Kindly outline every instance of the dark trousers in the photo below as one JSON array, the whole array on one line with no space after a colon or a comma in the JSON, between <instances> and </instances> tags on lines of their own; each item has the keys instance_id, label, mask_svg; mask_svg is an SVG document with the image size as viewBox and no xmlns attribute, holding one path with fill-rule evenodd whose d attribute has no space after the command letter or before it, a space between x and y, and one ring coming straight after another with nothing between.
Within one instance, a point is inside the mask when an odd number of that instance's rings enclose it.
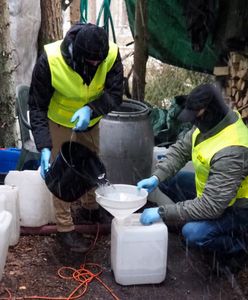
<instances>
[{"instance_id":1,"label":"dark trousers","mask_svg":"<svg viewBox=\"0 0 248 300\"><path fill-rule=\"evenodd\" d=\"M231 254L246 249L245 236L248 229L248 209L229 207L221 217L216 219L191 221L185 224L182 229L182 233L186 241L189 246L194 246L221 253ZM196 198L196 190L195 186L194 173L181 171L171 179L160 183L159 188L165 194L174 202L183 201Z\"/></svg>"}]
</instances>

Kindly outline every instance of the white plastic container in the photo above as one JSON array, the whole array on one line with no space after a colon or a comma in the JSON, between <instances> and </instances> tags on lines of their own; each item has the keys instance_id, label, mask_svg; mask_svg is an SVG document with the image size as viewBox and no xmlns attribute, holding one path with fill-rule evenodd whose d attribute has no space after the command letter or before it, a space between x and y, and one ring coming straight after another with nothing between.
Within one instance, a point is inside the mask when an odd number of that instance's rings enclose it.
<instances>
[{"instance_id":1,"label":"white plastic container","mask_svg":"<svg viewBox=\"0 0 248 300\"><path fill-rule=\"evenodd\" d=\"M160 161L163 161L166 157L167 151L168 153L169 148L163 147L161 147L155 146L153 150L153 156L152 171L154 171L157 163ZM193 166L192 161L190 161L181 169L184 171L194 172L194 170Z\"/></svg>"},{"instance_id":2,"label":"white plastic container","mask_svg":"<svg viewBox=\"0 0 248 300\"><path fill-rule=\"evenodd\" d=\"M10 212L12 216L12 219L10 233L10 245L13 246L17 244L19 240L20 234L20 214L19 210L18 193L18 189L16 186L0 185L0 211L5 210Z\"/></svg>"},{"instance_id":3,"label":"white plastic container","mask_svg":"<svg viewBox=\"0 0 248 300\"><path fill-rule=\"evenodd\" d=\"M114 273L115 281L122 285L145 284L152 284L161 283L165 278L166 274L168 239L168 235L167 226L161 221L148 226L142 225L139 220L141 214L133 214L123 220L113 219L111 227L111 267Z\"/></svg>"},{"instance_id":4,"label":"white plastic container","mask_svg":"<svg viewBox=\"0 0 248 300\"><path fill-rule=\"evenodd\" d=\"M41 177L39 171L27 170L22 171L10 171L7 175L5 179L5 184L17 186L19 191L19 195L20 221L20 225L30 227L38 227L50 223L54 219L53 214L53 210L52 195L46 186L44 181Z\"/></svg>"},{"instance_id":5,"label":"white plastic container","mask_svg":"<svg viewBox=\"0 0 248 300\"><path fill-rule=\"evenodd\" d=\"M8 251L10 234L10 229L12 217L11 213L5 210L4 210L0 212L0 281L2 278L3 273Z\"/></svg>"}]
</instances>

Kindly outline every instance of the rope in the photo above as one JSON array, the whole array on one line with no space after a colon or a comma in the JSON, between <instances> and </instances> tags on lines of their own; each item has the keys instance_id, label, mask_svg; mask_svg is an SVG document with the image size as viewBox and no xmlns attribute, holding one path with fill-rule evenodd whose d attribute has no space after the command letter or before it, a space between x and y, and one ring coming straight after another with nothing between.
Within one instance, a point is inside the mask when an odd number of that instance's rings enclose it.
<instances>
[{"instance_id":1,"label":"rope","mask_svg":"<svg viewBox=\"0 0 248 300\"><path fill-rule=\"evenodd\" d=\"M71 267L65 267L67 266L61 267L58 271L58 276L63 279L75 281L79 285L66 297L61 297L39 296L35 295L33 296L13 297L9 289L6 288L5 290L8 296L7 298L0 298L0 300L11 300L15 299L16 300L33 299L56 300L71 300L78 299L84 295L85 295L88 289L90 283L95 279L108 291L115 300L120 300L115 294L111 288L102 281L99 277L103 272L102 268L99 264L93 263L86 263L86 257L92 250L95 246L99 235L99 224L98 224L96 236L94 241L92 245L85 255L84 262L79 269L75 269Z\"/></svg>"},{"instance_id":2,"label":"rope","mask_svg":"<svg viewBox=\"0 0 248 300\"><path fill-rule=\"evenodd\" d=\"M103 13L103 26L109 37L109 23L110 23L113 39L113 40L116 44L116 38L113 21L110 8L111 2L111 0L103 0L102 4L99 11L97 19L96 24L97 25L99 26L102 15ZM80 0L80 22L85 23L87 23L88 9L88 0Z\"/></svg>"},{"instance_id":3,"label":"rope","mask_svg":"<svg viewBox=\"0 0 248 300\"><path fill-rule=\"evenodd\" d=\"M83 23L87 23L88 7L88 0L81 0L80 3L80 22Z\"/></svg>"}]
</instances>

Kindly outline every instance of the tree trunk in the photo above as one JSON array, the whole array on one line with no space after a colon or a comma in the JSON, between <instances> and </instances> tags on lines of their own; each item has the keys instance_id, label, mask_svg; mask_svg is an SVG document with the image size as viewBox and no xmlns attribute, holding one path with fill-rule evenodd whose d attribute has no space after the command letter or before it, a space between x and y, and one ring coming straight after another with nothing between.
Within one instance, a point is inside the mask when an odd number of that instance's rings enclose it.
<instances>
[{"instance_id":1,"label":"tree trunk","mask_svg":"<svg viewBox=\"0 0 248 300\"><path fill-rule=\"evenodd\" d=\"M75 0L71 3L70 8L70 18L71 24L75 24L75 23L80 21L80 0Z\"/></svg>"},{"instance_id":2,"label":"tree trunk","mask_svg":"<svg viewBox=\"0 0 248 300\"><path fill-rule=\"evenodd\" d=\"M132 98L140 101L144 101L145 85L146 69L146 65L148 57L147 40L147 11L146 7L147 3L147 0L136 0L135 21L134 45L134 60L133 77L132 94Z\"/></svg>"},{"instance_id":3,"label":"tree trunk","mask_svg":"<svg viewBox=\"0 0 248 300\"><path fill-rule=\"evenodd\" d=\"M41 6L41 26L39 34L38 42L39 46L39 55L43 50L43 46L46 44L59 40L63 38L63 26L62 11L61 0L43 0L40 2Z\"/></svg>"},{"instance_id":4,"label":"tree trunk","mask_svg":"<svg viewBox=\"0 0 248 300\"><path fill-rule=\"evenodd\" d=\"M13 73L13 65L10 40L10 36L9 11L8 4L8 0L1 0L0 3L0 68L0 105L1 109L0 118L0 147L6 147L15 146L16 139L15 120L15 95Z\"/></svg>"},{"instance_id":5,"label":"tree trunk","mask_svg":"<svg viewBox=\"0 0 248 300\"><path fill-rule=\"evenodd\" d=\"M91 0L88 9L89 7L89 11L88 22L95 24L96 24L96 16L97 18L96 11L96 0Z\"/></svg>"}]
</instances>

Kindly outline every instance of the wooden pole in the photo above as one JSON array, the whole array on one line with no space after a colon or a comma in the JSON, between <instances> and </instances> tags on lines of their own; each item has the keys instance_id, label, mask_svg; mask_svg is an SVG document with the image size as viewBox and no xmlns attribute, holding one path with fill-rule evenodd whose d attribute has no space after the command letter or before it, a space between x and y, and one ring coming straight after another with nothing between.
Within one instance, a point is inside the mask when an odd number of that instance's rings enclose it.
<instances>
[{"instance_id":1,"label":"wooden pole","mask_svg":"<svg viewBox=\"0 0 248 300\"><path fill-rule=\"evenodd\" d=\"M136 0L135 21L134 45L134 60L133 75L132 94L132 98L140 101L144 101L145 88L146 66L147 61L148 57L147 36L147 0Z\"/></svg>"}]
</instances>

